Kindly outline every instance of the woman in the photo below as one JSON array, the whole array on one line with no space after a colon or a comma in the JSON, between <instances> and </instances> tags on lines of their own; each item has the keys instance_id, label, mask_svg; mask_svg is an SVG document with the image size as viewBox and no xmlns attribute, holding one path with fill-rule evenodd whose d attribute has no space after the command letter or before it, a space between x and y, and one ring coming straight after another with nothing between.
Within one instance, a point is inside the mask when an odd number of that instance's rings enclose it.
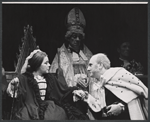
<instances>
[{"instance_id":1,"label":"woman","mask_svg":"<svg viewBox=\"0 0 150 122\"><path fill-rule=\"evenodd\" d=\"M119 54L119 58L117 58L113 60L112 59L112 64L110 64L114 67L118 67L119 66L123 67L127 70L135 75L139 74L143 74L144 73L143 71L143 67L140 62L137 62L134 58L132 54L131 53L132 49L131 45L132 46L130 42L126 41L122 41L124 42L120 42L118 45L118 46L117 50Z\"/></svg>"},{"instance_id":2,"label":"woman","mask_svg":"<svg viewBox=\"0 0 150 122\"><path fill-rule=\"evenodd\" d=\"M76 103L73 102L73 96L72 92L78 89L75 87L69 88L65 86L59 82L59 78L56 77L55 74L50 74L49 71L50 66L48 56L43 52L39 50L34 50L26 59L25 63L22 69L22 74L12 80L9 84L7 89L7 93L10 94L11 97L15 97L15 103L13 111L13 119L30 120L55 120L76 119L88 119L88 117L84 114L77 108L76 107ZM63 79L62 77L61 80Z\"/></svg>"}]
</instances>

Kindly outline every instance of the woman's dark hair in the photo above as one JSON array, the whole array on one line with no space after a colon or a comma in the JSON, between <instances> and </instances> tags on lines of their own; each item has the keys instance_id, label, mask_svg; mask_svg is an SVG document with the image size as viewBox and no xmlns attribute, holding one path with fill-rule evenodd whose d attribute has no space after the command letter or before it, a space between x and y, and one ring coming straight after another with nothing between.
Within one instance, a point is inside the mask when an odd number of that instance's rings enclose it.
<instances>
[{"instance_id":1,"label":"woman's dark hair","mask_svg":"<svg viewBox=\"0 0 150 122\"><path fill-rule=\"evenodd\" d=\"M41 65L43 61L43 59L48 55L44 52L38 52L34 54L32 58L28 60L28 64L27 71L32 73L33 72L38 70L38 69Z\"/></svg>"},{"instance_id":2,"label":"woman's dark hair","mask_svg":"<svg viewBox=\"0 0 150 122\"><path fill-rule=\"evenodd\" d=\"M117 44L117 48L121 48L121 45L124 43L129 43L131 45L133 44L129 41L119 41Z\"/></svg>"}]
</instances>

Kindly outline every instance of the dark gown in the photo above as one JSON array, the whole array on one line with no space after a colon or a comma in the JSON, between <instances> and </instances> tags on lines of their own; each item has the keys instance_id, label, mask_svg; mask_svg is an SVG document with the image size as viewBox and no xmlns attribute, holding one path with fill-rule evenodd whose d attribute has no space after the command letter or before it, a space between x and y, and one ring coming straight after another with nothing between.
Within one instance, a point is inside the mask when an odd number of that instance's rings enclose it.
<instances>
[{"instance_id":1,"label":"dark gown","mask_svg":"<svg viewBox=\"0 0 150 122\"><path fill-rule=\"evenodd\" d=\"M111 66L114 67L123 67L130 72L134 74L136 73L145 74L146 72L140 62L136 60L131 58L131 59L128 60L129 64L126 66L124 66L124 64L123 60L122 60L119 58L113 58L115 59L111 60Z\"/></svg>"},{"instance_id":2,"label":"dark gown","mask_svg":"<svg viewBox=\"0 0 150 122\"><path fill-rule=\"evenodd\" d=\"M23 74L18 76L19 80L18 97L15 99L15 103L13 109L13 118L14 120L18 119L23 120L68 120L66 119L73 120L78 120L89 119L87 115L81 110L80 109L80 105L77 106L77 103L74 103L73 100L73 96L72 91L77 89L76 87L72 87L70 88L60 82L59 80L64 80L64 78L62 77L57 77L56 74L48 74L44 76L47 82L47 86L45 100L42 100L39 92L39 88L36 81L31 73L27 73L27 72ZM82 102L83 105L87 104Z\"/></svg>"},{"instance_id":3,"label":"dark gown","mask_svg":"<svg viewBox=\"0 0 150 122\"><path fill-rule=\"evenodd\" d=\"M8 98L8 97L5 91L6 91L7 87L8 87L8 83L6 79L6 75L2 75L2 85L1 83L2 88L1 86L2 90L1 88L2 92L1 91L2 95L2 118L3 120L8 119L9 119L10 114L11 104L9 103L13 102L11 100L13 99Z\"/></svg>"}]
</instances>

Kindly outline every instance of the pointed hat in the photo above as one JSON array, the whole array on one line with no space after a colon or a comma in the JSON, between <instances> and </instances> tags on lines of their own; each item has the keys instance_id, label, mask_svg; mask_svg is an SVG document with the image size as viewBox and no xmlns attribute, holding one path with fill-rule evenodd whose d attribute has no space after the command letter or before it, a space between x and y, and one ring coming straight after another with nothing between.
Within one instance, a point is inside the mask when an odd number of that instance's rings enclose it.
<instances>
[{"instance_id":1,"label":"pointed hat","mask_svg":"<svg viewBox=\"0 0 150 122\"><path fill-rule=\"evenodd\" d=\"M79 8L75 8L71 9L69 13L68 13L66 25L68 30L66 34L66 37L70 35L70 33L74 32L77 33L81 33L84 37L84 32L83 32L86 25L86 22L83 14Z\"/></svg>"}]
</instances>

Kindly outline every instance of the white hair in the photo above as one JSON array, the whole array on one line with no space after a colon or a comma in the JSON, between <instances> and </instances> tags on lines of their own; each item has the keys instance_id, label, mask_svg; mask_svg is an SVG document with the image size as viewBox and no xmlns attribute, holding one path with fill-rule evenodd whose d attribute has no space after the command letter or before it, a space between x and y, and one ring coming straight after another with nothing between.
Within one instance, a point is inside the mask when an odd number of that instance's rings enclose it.
<instances>
[{"instance_id":1,"label":"white hair","mask_svg":"<svg viewBox=\"0 0 150 122\"><path fill-rule=\"evenodd\" d=\"M105 69L109 69L110 67L111 62L110 61L106 54L102 53L98 53L98 54L93 55L97 57L97 59L96 60L98 64L103 64L103 65Z\"/></svg>"}]
</instances>

